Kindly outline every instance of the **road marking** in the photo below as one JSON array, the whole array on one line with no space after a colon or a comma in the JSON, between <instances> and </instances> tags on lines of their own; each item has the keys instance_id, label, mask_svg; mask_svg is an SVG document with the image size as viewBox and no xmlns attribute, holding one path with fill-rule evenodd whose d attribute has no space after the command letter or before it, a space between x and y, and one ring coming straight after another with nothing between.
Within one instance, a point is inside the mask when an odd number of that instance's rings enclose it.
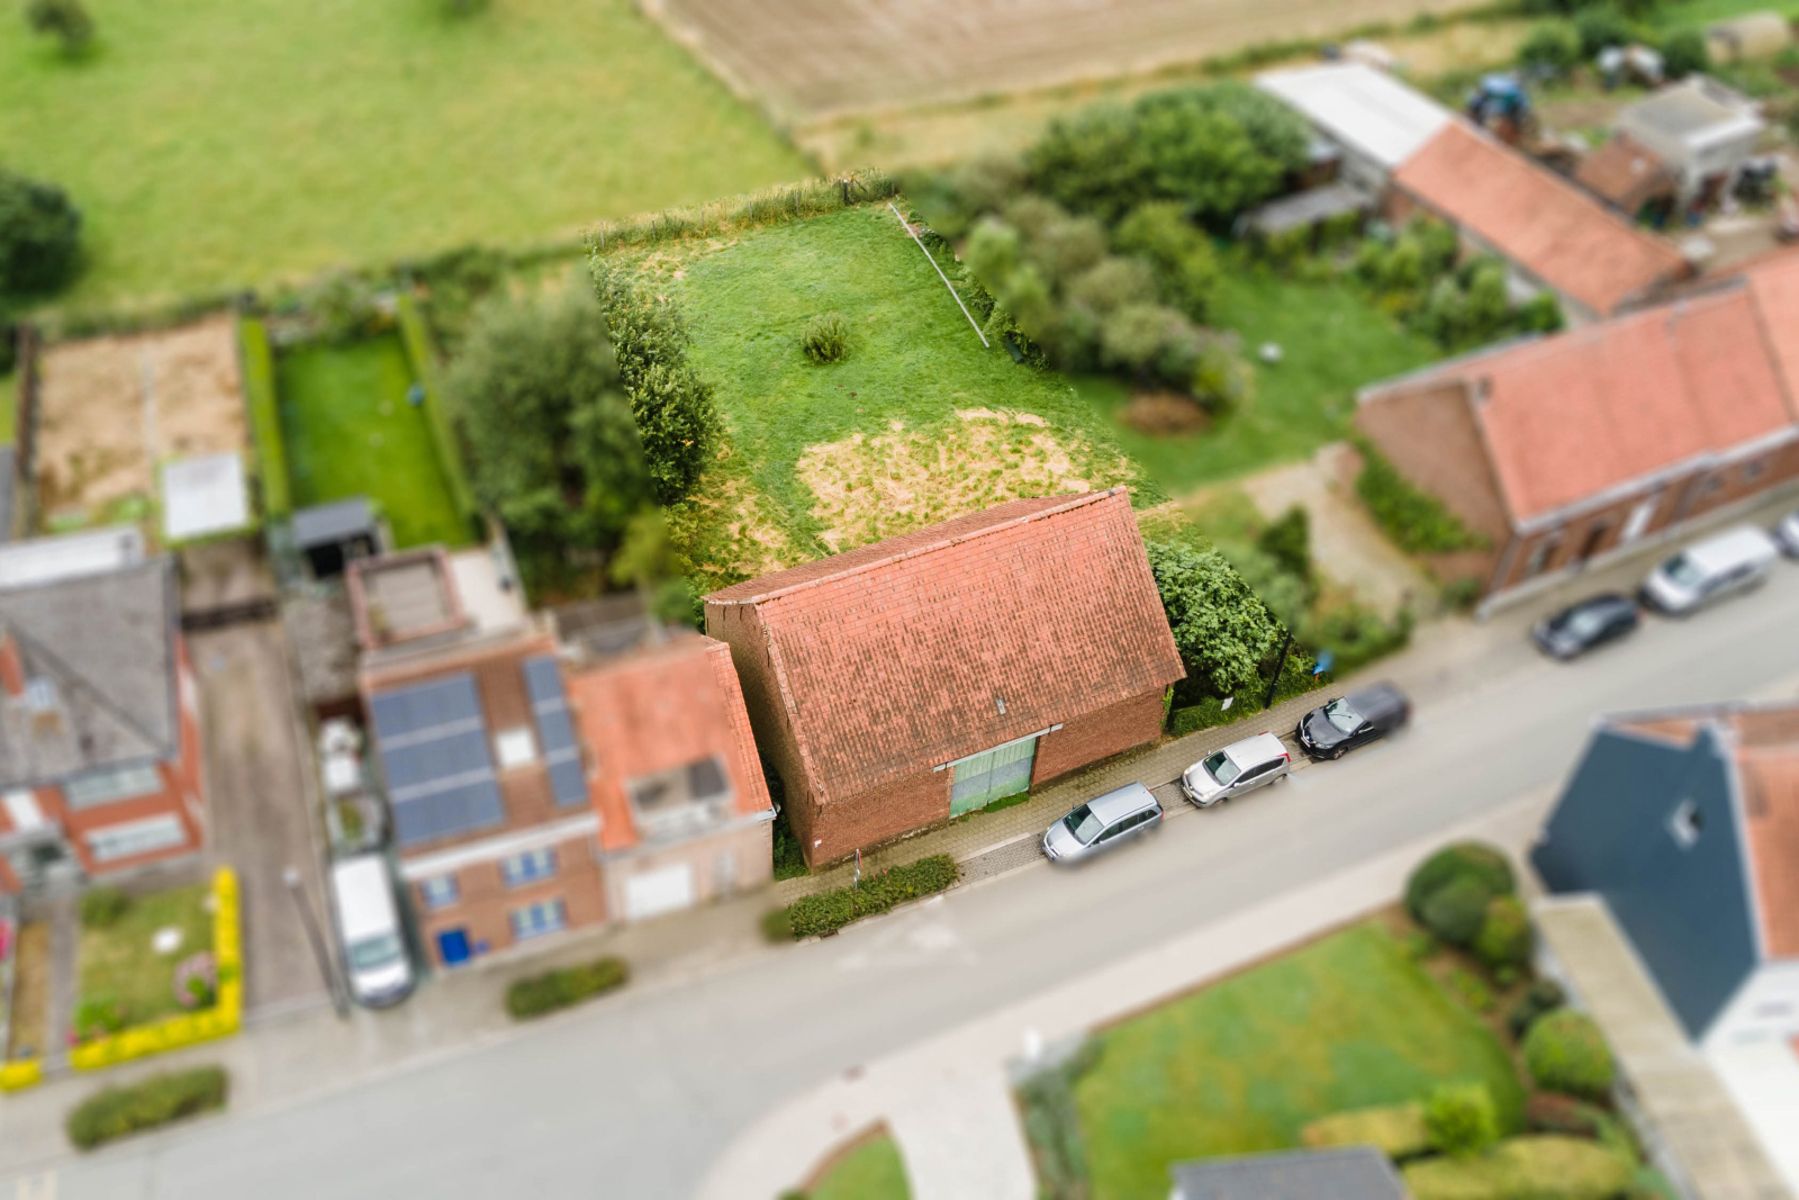
<instances>
[{"instance_id":1,"label":"road marking","mask_svg":"<svg viewBox=\"0 0 1799 1200\"><path fill-rule=\"evenodd\" d=\"M33 1176L20 1176L16 1182L16 1200L55 1200L57 1189L57 1175L55 1171L49 1171Z\"/></svg>"}]
</instances>

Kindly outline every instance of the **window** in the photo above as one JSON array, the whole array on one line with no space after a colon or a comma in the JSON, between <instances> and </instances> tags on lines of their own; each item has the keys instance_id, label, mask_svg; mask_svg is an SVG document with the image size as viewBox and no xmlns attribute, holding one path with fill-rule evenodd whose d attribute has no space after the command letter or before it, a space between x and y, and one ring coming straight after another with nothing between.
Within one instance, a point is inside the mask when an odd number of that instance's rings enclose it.
<instances>
[{"instance_id":1,"label":"window","mask_svg":"<svg viewBox=\"0 0 1799 1200\"><path fill-rule=\"evenodd\" d=\"M548 847L519 853L502 860L502 873L505 886L511 888L551 877L555 874L556 864L554 851Z\"/></svg>"},{"instance_id":2,"label":"window","mask_svg":"<svg viewBox=\"0 0 1799 1200\"><path fill-rule=\"evenodd\" d=\"M521 941L562 930L566 927L566 914L564 902L559 898L532 904L510 912L510 924L515 941Z\"/></svg>"},{"instance_id":3,"label":"window","mask_svg":"<svg viewBox=\"0 0 1799 1200\"><path fill-rule=\"evenodd\" d=\"M1695 802L1691 800L1684 800L1676 807L1669 820L1669 829L1676 842L1684 849L1689 849L1696 844L1702 832L1703 824L1701 815Z\"/></svg>"},{"instance_id":4,"label":"window","mask_svg":"<svg viewBox=\"0 0 1799 1200\"><path fill-rule=\"evenodd\" d=\"M439 910L455 904L459 898L459 888L455 875L447 875L423 879L418 886L422 903L427 910Z\"/></svg>"},{"instance_id":5,"label":"window","mask_svg":"<svg viewBox=\"0 0 1799 1200\"><path fill-rule=\"evenodd\" d=\"M495 756L502 771L528 765L536 760L536 746L532 730L522 726L502 731L495 736Z\"/></svg>"},{"instance_id":6,"label":"window","mask_svg":"<svg viewBox=\"0 0 1799 1200\"><path fill-rule=\"evenodd\" d=\"M80 810L137 796L160 792L163 788L161 776L154 765L139 765L104 771L92 772L69 780L63 787L69 808Z\"/></svg>"},{"instance_id":7,"label":"window","mask_svg":"<svg viewBox=\"0 0 1799 1200\"><path fill-rule=\"evenodd\" d=\"M1743 483L1752 483L1759 479L1764 473L1766 468L1766 461L1762 459L1755 459L1742 464L1740 470L1740 477Z\"/></svg>"},{"instance_id":8,"label":"window","mask_svg":"<svg viewBox=\"0 0 1799 1200\"><path fill-rule=\"evenodd\" d=\"M93 830L85 835L90 855L96 863L104 863L183 845L187 842L186 831L173 813L124 823Z\"/></svg>"},{"instance_id":9,"label":"window","mask_svg":"<svg viewBox=\"0 0 1799 1200\"><path fill-rule=\"evenodd\" d=\"M646 839L654 840L700 831L728 816L733 793L722 760L717 756L708 756L672 769L628 781L626 786L640 831Z\"/></svg>"},{"instance_id":10,"label":"window","mask_svg":"<svg viewBox=\"0 0 1799 1200\"><path fill-rule=\"evenodd\" d=\"M1559 548L1560 542L1560 535L1552 535L1537 543L1532 550L1526 565L1525 575L1526 579L1541 574L1546 568Z\"/></svg>"}]
</instances>

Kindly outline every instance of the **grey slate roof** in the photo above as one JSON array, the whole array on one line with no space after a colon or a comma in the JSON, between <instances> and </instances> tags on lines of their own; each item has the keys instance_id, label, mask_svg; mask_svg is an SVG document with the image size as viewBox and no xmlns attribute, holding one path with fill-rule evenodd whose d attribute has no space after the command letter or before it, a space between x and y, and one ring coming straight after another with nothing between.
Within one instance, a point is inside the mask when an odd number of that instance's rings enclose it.
<instances>
[{"instance_id":1,"label":"grey slate roof","mask_svg":"<svg viewBox=\"0 0 1799 1200\"><path fill-rule=\"evenodd\" d=\"M359 535L372 535L375 530L375 519L371 504L365 496L346 499L298 510L292 516L292 527L295 544L302 549L338 542Z\"/></svg>"},{"instance_id":2,"label":"grey slate roof","mask_svg":"<svg viewBox=\"0 0 1799 1200\"><path fill-rule=\"evenodd\" d=\"M1385 1157L1369 1146L1327 1149L1287 1151L1173 1165L1174 1200L1336 1200L1407 1200L1408 1194L1397 1172Z\"/></svg>"},{"instance_id":3,"label":"grey slate roof","mask_svg":"<svg viewBox=\"0 0 1799 1200\"><path fill-rule=\"evenodd\" d=\"M91 769L170 758L179 750L174 648L179 611L171 561L165 558L134 564L119 570L0 591L0 634L9 634L17 647L26 682L24 697L0 697L0 786L51 783Z\"/></svg>"}]
</instances>

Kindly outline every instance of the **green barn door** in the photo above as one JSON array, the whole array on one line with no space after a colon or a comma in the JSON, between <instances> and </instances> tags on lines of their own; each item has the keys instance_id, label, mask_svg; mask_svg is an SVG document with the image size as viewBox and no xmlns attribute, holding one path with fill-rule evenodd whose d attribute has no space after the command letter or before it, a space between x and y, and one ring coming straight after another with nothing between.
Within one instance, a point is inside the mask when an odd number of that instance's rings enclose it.
<instances>
[{"instance_id":1,"label":"green barn door","mask_svg":"<svg viewBox=\"0 0 1799 1200\"><path fill-rule=\"evenodd\" d=\"M960 760L952 765L951 815L955 816L981 808L997 800L1027 791L1030 785L1037 739L1033 737Z\"/></svg>"}]
</instances>

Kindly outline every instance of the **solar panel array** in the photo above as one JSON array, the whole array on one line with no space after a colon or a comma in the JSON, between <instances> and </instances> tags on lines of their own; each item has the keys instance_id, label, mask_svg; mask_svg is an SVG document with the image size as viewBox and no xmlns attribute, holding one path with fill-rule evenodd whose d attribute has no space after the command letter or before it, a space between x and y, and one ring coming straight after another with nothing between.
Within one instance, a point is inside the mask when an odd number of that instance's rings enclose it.
<instances>
[{"instance_id":1,"label":"solar panel array","mask_svg":"<svg viewBox=\"0 0 1799 1200\"><path fill-rule=\"evenodd\" d=\"M559 668L553 656L537 656L525 661L522 668L539 735L539 743L549 775L554 801L558 807L585 805L589 799L579 747L573 730Z\"/></svg>"},{"instance_id":2,"label":"solar panel array","mask_svg":"<svg viewBox=\"0 0 1799 1200\"><path fill-rule=\"evenodd\" d=\"M371 698L371 712L398 843L406 846L500 825L505 819L480 698L472 674L463 673L381 693Z\"/></svg>"}]
</instances>

